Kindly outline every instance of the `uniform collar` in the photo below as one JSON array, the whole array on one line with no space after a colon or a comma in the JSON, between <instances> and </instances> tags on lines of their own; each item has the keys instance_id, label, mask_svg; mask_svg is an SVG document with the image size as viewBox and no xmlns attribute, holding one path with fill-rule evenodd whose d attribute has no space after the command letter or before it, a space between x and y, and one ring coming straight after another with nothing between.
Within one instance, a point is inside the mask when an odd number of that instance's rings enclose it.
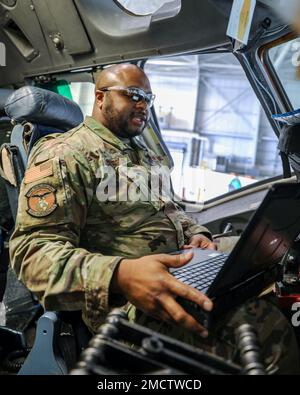
<instances>
[{"instance_id":1,"label":"uniform collar","mask_svg":"<svg viewBox=\"0 0 300 395\"><path fill-rule=\"evenodd\" d=\"M92 117L88 116L86 116L84 121L84 125L86 126L101 138L110 144L123 151L124 150L128 149L129 147L124 143L108 129Z\"/></svg>"}]
</instances>

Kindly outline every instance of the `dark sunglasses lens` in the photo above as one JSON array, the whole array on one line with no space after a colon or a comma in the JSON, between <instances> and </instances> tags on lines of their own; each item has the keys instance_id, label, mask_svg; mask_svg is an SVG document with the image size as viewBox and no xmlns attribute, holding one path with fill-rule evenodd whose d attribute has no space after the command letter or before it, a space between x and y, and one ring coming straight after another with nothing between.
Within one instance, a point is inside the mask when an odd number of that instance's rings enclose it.
<instances>
[{"instance_id":1,"label":"dark sunglasses lens","mask_svg":"<svg viewBox=\"0 0 300 395\"><path fill-rule=\"evenodd\" d=\"M152 94L148 94L142 91L140 92L128 92L128 96L134 101L137 102L144 101L148 104L146 105L152 106L154 99Z\"/></svg>"},{"instance_id":2,"label":"dark sunglasses lens","mask_svg":"<svg viewBox=\"0 0 300 395\"><path fill-rule=\"evenodd\" d=\"M134 101L138 102L144 100L145 98L142 94L136 93L135 93L132 98Z\"/></svg>"}]
</instances>

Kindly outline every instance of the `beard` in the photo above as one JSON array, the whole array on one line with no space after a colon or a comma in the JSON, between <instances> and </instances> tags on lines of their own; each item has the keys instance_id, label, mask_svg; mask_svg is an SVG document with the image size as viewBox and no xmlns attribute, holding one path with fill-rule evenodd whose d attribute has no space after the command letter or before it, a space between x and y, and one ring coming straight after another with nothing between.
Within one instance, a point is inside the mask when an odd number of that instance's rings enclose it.
<instances>
[{"instance_id":1,"label":"beard","mask_svg":"<svg viewBox=\"0 0 300 395\"><path fill-rule=\"evenodd\" d=\"M103 114L107 122L106 122L108 129L118 136L123 138L134 137L140 135L143 131L147 125L149 119L148 115L144 122L140 126L136 126L131 123L135 116L136 111L125 111L119 112L113 105L109 97L106 104L103 108Z\"/></svg>"}]
</instances>

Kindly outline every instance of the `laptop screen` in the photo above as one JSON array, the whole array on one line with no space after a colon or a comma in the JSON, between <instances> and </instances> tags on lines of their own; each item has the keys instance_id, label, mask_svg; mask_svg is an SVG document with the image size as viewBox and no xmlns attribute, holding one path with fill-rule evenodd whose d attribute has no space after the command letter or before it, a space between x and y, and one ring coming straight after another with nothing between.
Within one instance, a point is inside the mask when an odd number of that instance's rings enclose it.
<instances>
[{"instance_id":1,"label":"laptop screen","mask_svg":"<svg viewBox=\"0 0 300 395\"><path fill-rule=\"evenodd\" d=\"M262 202L250 220L239 241L226 261L226 262L214 281L209 292L214 294L255 275L272 267L278 263L300 234L300 184L292 183L283 183L281 184L276 184L270 188Z\"/></svg>"}]
</instances>

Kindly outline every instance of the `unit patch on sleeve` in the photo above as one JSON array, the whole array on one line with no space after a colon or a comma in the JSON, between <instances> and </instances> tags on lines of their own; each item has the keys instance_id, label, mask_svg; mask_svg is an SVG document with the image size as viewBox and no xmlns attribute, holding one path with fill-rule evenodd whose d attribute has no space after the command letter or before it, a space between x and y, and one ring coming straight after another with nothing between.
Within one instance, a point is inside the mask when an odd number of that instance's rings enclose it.
<instances>
[{"instance_id":1,"label":"unit patch on sleeve","mask_svg":"<svg viewBox=\"0 0 300 395\"><path fill-rule=\"evenodd\" d=\"M34 217L43 217L47 216L53 212L58 206L56 202L56 189L51 186L52 185L46 184L38 184L30 189L26 194L27 200L28 209L26 210L28 214Z\"/></svg>"}]
</instances>

